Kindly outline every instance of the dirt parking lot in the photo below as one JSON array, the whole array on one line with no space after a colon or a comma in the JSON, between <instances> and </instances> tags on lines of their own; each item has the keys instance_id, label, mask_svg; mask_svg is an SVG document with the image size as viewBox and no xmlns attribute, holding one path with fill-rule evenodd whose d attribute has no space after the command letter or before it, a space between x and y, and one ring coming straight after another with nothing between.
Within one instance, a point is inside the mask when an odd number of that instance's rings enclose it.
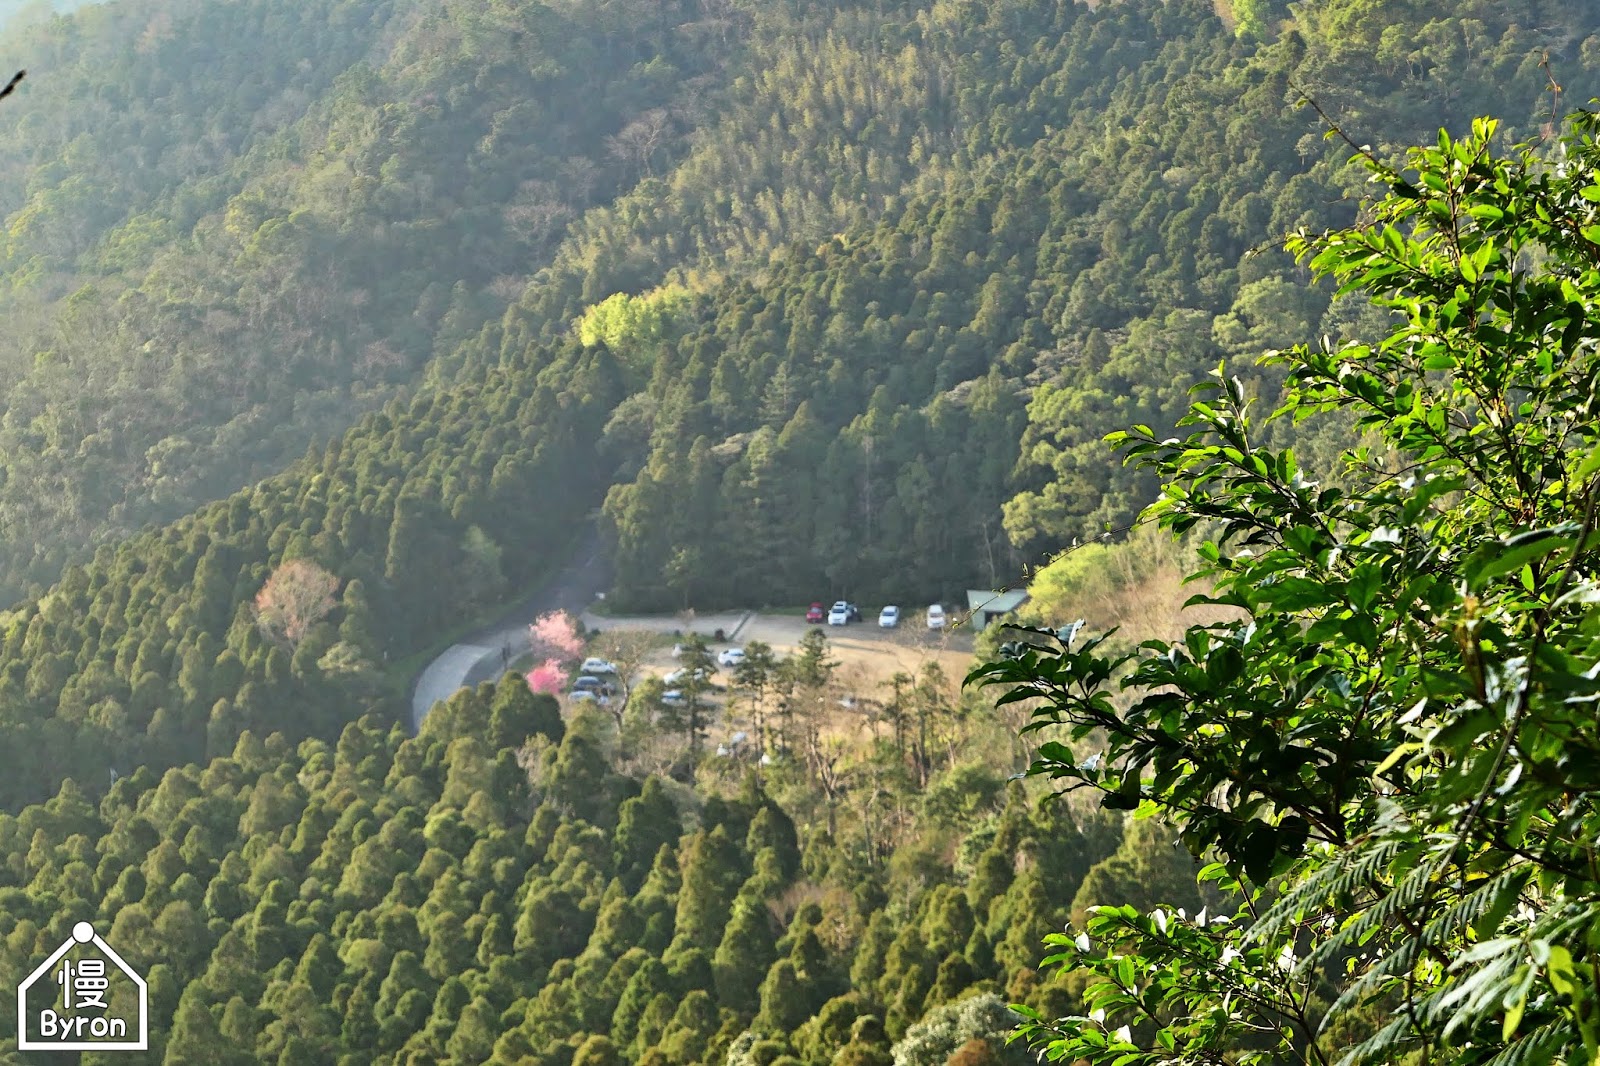
<instances>
[{"instance_id":1,"label":"dirt parking lot","mask_svg":"<svg viewBox=\"0 0 1600 1066\"><path fill-rule=\"evenodd\" d=\"M863 608L864 621L843 626L808 624L801 615L744 612L697 616L688 627L710 639L717 629L722 629L729 639L710 643L713 652L759 640L771 646L779 657L793 652L809 629L820 629L827 637L832 658L840 664L836 677L865 696L897 672L916 674L927 660L937 660L952 683L958 683L970 665L972 633L964 627L931 632L924 627L922 611L903 611L904 619L896 629L879 628L876 613ZM586 614L584 624L599 629L640 629L666 634L685 628L685 622L674 616L605 617ZM676 664L664 636L662 649L647 661L646 668L658 674L672 670Z\"/></svg>"}]
</instances>

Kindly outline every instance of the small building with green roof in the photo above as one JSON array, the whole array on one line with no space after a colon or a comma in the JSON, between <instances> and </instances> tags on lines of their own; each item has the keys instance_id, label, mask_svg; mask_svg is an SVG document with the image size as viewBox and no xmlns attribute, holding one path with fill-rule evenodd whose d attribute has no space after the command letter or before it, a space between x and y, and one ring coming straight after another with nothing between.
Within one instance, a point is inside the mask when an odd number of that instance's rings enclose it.
<instances>
[{"instance_id":1,"label":"small building with green roof","mask_svg":"<svg viewBox=\"0 0 1600 1066\"><path fill-rule=\"evenodd\" d=\"M1028 600L1027 590L1017 589L1002 591L970 589L966 591L970 623L975 631L982 631L995 621L1012 614Z\"/></svg>"}]
</instances>

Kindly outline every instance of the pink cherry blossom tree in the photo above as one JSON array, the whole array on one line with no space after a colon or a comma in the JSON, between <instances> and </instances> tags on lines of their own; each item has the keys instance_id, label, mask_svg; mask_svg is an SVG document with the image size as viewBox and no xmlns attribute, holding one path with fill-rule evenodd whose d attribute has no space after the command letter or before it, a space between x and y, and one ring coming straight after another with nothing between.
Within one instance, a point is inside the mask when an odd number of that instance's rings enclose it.
<instances>
[{"instance_id":1,"label":"pink cherry blossom tree","mask_svg":"<svg viewBox=\"0 0 1600 1066\"><path fill-rule=\"evenodd\" d=\"M296 647L309 628L330 614L339 605L335 596L341 581L316 563L306 559L297 559L282 563L267 580L254 599L258 624L267 638Z\"/></svg>"},{"instance_id":2,"label":"pink cherry blossom tree","mask_svg":"<svg viewBox=\"0 0 1600 1066\"><path fill-rule=\"evenodd\" d=\"M555 659L548 659L526 674L527 682L531 691L537 694L559 695L565 687L567 674L560 661Z\"/></svg>"},{"instance_id":3,"label":"pink cherry blossom tree","mask_svg":"<svg viewBox=\"0 0 1600 1066\"><path fill-rule=\"evenodd\" d=\"M542 657L548 662L562 663L581 657L585 645L576 623L569 613L562 611L552 611L540 616L530 627L530 644L535 658Z\"/></svg>"}]
</instances>

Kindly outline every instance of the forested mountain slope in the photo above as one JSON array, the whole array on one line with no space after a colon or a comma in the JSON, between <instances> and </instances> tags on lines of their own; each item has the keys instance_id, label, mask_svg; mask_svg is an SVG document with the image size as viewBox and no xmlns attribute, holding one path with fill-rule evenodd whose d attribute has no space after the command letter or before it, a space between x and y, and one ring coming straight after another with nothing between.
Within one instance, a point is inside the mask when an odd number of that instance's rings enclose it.
<instances>
[{"instance_id":1,"label":"forested mountain slope","mask_svg":"<svg viewBox=\"0 0 1600 1066\"><path fill-rule=\"evenodd\" d=\"M991 1001L945 1010L972 990L1070 1011L1080 989L1033 973L1041 936L1076 906L1194 892L1189 861L1148 821L1135 830L1069 808L1038 814L1004 787L1013 722L933 676L898 680L860 750L833 750L818 730L783 740L762 784L672 751L686 789L649 774L652 704L561 722L517 680L455 698L408 740L386 664L430 645L448 625L545 572L599 507L625 602L658 607L792 601L839 593L905 601L1013 579L1030 557L1130 516L1151 488L1115 466L1099 437L1132 421L1170 427L1188 385L1213 364L1311 335L1370 329L1376 314L1308 289L1272 235L1350 220L1359 186L1299 93L1383 151L1484 110L1509 116L1512 135L1536 134L1550 107L1543 61L1580 100L1600 68L1593 3L1169 3L597 4L240 2L100 7L7 40L30 88L0 120L7 225L0 508L13 589L99 538L95 554L5 615L0 643L0 970L23 973L72 921L94 916L150 974L167 1061L703 1066L988 1066L1007 1061ZM335 590L293 636L263 626L256 598L287 563L322 568ZM115 532L224 493L269 468L278 472L164 526L121 539ZM823 680L799 689L831 714L841 693Z\"/></svg>"},{"instance_id":2,"label":"forested mountain slope","mask_svg":"<svg viewBox=\"0 0 1600 1066\"><path fill-rule=\"evenodd\" d=\"M662 777L619 773L641 735L618 738L604 715L580 714L563 728L555 704L515 679L452 699L415 738L357 722L331 744L246 736L224 757L157 776L146 769L119 782L97 807L70 785L48 803L0 820L0 980L13 982L77 920L92 920L149 981L157 1062L359 1064L411 1062L569 1066L765 1064L942 1066L971 1040L971 1066L1029 1061L1004 1038L1014 1019L1000 1004L1022 999L1053 1010L1071 1003L1072 984L1036 972L1037 943L1069 915L1137 878L1150 896L1199 901L1188 859L1147 826L1123 840L1118 821L1060 806L1043 812L982 764L941 765L932 787L919 790L888 741L863 766L878 770L842 795L851 812L832 839L821 827L820 793L805 767L784 760L760 786L746 768L692 790ZM965 753L995 750L994 722L943 714L932 726ZM11 1029L15 1000L5 998L0 1023Z\"/></svg>"},{"instance_id":3,"label":"forested mountain slope","mask_svg":"<svg viewBox=\"0 0 1600 1066\"><path fill-rule=\"evenodd\" d=\"M10 327L0 345L0 594L15 595L25 580L49 580L86 546L180 514L286 465L316 435L326 439L403 388L436 349L478 326L549 253L567 220L625 188L642 166L665 166L746 25L736 16L713 21L698 4L489 5L443 0L183 0L96 6L6 35L0 61L33 73L0 119L0 212L6 219L2 309Z\"/></svg>"},{"instance_id":4,"label":"forested mountain slope","mask_svg":"<svg viewBox=\"0 0 1600 1066\"><path fill-rule=\"evenodd\" d=\"M793 602L847 595L896 601L958 597L963 587L1006 585L1059 544L1127 523L1154 490L1112 462L1100 437L1125 424L1173 425L1190 382L1225 357L1248 364L1264 349L1322 333L1345 334L1356 310L1309 288L1273 238L1300 225L1316 229L1350 222L1361 187L1315 113L1295 106L1306 93L1359 139L1400 144L1484 112L1511 116L1511 137L1535 134L1552 103L1540 61L1547 46L1571 92L1594 82L1600 45L1566 9L1483 3L1468 11L1419 4L1378 13L1352 4L1309 4L1259 48L1230 31L1205 3L1077 7L1034 39L1035 62L998 63L998 106L961 138L970 147L937 183L894 204L880 223L797 249L753 283L712 286L677 337L657 348L655 380L620 409L607 431L624 480L605 508L617 542L618 595L646 605Z\"/></svg>"},{"instance_id":5,"label":"forested mountain slope","mask_svg":"<svg viewBox=\"0 0 1600 1066\"><path fill-rule=\"evenodd\" d=\"M1131 513L1148 489L1114 466L1098 437L1125 422L1170 423L1187 386L1218 360L1342 325L1352 312L1307 289L1281 253L1249 254L1280 229L1347 219L1353 182L1293 88L1311 90L1350 126L1410 135L1498 102L1537 129L1546 44L1573 93L1600 51L1574 30L1584 10L1481 3L1466 13L1419 4L1386 16L1340 1L1307 9L1264 44L1241 38L1205 4L935 6L894 35L855 8L774 8L763 48L787 39L793 59L761 68L796 89L732 96L705 123L683 165L727 174L755 129L771 130L775 161L845 146L809 99L847 113L844 72L901 55L899 105L909 123L923 71L952 70L932 122L955 165L930 164L883 178L880 220L829 233L855 210L718 225L718 193L646 178L629 202L650 203L664 233L705 234L681 275L688 303L655 333L581 344L568 318L620 287L599 256L618 232L610 208L579 225L506 315L474 331L476 290L463 283L431 342L444 357L430 383L285 473L163 530L111 547L11 617L0 653L0 736L69 753L66 768L32 763L0 782L6 804L43 798L65 772L97 791L110 768L174 764L228 751L243 727L329 736L363 708L398 713L376 669L434 640L441 626L541 572L603 498L623 601L660 606L803 601L831 591L903 601L1013 580L1027 554ZM451 182L493 184L549 162L494 163L457 109L493 122L525 75L506 71L485 81L487 103L389 110L398 133L308 116L314 165L285 168L288 191L321 190L334 200L285 218L249 161L293 142L286 131L217 164L213 235L159 252L147 280L186 270L197 285L231 274L197 268L209 248L243 240L278 271L258 321L343 292L305 264L366 274L371 300L407 322L430 282L421 247L466 270L500 272L487 247L457 250L471 213L402 157L382 155L396 143L469 158ZM385 67L338 77L342 94L464 82L506 36L450 5L397 18ZM339 578L342 605L294 647L273 644L255 626L252 598L285 559L311 558ZM201 399L271 387L277 377L182 359L181 337L148 356L171 364L139 398L160 412L161 382L190 382ZM46 431L90 403L27 418L29 446L6 450L10 463L49 461ZM131 290L68 299L90 321L153 305ZM646 242L626 280L635 291L671 279L660 243ZM345 375L349 344L311 330L305 363ZM786 171L777 163L728 193L728 205L769 201ZM735 38L737 8L670 40ZM15 384L5 423L20 433L38 367ZM15 498L43 508L72 497L12 482ZM338 222L377 203L400 204L381 226ZM887 129L864 158L894 159L905 146ZM1381 64L1356 64L1346 46L1365 33ZM97 174L112 176L134 147L106 148ZM603 51L614 10L587 6ZM66 259L12 297L46 290ZM535 109L551 123L584 122L554 106ZM816 169L811 196L841 198ZM960 66L964 54L995 56L990 67ZM108 220L107 239L137 226ZM769 266L756 251L786 246Z\"/></svg>"},{"instance_id":6,"label":"forested mountain slope","mask_svg":"<svg viewBox=\"0 0 1600 1066\"><path fill-rule=\"evenodd\" d=\"M20 25L50 19L54 14L67 12L84 5L85 0L4 0L0 5L0 32Z\"/></svg>"}]
</instances>

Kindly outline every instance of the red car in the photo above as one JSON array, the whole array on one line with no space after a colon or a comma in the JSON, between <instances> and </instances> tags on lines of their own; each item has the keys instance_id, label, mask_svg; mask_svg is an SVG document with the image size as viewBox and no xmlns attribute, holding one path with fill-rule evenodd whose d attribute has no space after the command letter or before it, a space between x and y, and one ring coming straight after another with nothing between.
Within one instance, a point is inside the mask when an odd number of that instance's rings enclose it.
<instances>
[{"instance_id":1,"label":"red car","mask_svg":"<svg viewBox=\"0 0 1600 1066\"><path fill-rule=\"evenodd\" d=\"M813 602L808 609L806 613L806 619L807 623L820 624L824 622L826 613L821 602Z\"/></svg>"}]
</instances>

